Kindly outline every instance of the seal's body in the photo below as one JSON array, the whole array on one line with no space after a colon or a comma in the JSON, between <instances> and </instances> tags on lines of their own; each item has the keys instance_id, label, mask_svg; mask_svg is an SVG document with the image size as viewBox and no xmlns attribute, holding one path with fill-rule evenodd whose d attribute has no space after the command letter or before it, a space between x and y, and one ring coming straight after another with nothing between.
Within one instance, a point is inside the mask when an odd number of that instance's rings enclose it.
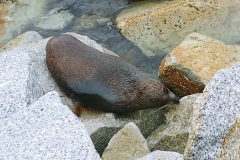
<instances>
[{"instance_id":1,"label":"seal's body","mask_svg":"<svg viewBox=\"0 0 240 160\"><path fill-rule=\"evenodd\" d=\"M81 42L71 35L63 34L59 36L51 38L46 45L46 60L49 71L59 86L69 94L78 100L79 100L102 111L119 112L126 112L154 107L163 106L169 102L178 103L178 98L173 95L165 86L158 81L152 78L147 74L143 72L136 67L115 56L105 54Z\"/></svg>"}]
</instances>

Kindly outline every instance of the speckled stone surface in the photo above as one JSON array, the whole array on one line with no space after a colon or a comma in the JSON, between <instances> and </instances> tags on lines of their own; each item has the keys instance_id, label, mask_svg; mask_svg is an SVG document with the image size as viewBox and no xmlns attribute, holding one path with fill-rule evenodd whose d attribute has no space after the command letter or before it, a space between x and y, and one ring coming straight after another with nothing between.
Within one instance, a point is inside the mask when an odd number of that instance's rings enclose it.
<instances>
[{"instance_id":1,"label":"speckled stone surface","mask_svg":"<svg viewBox=\"0 0 240 160\"><path fill-rule=\"evenodd\" d=\"M240 159L240 142L239 138L240 134L239 130L240 124L240 68L240 63L237 64L227 69L223 69L219 71L215 74L213 78L210 82L206 87L203 93L203 98L198 99L194 107L193 114L193 118L190 135L187 144L184 154L184 159L193 160L207 160L222 159L226 160L231 159Z\"/></svg>"},{"instance_id":2,"label":"speckled stone surface","mask_svg":"<svg viewBox=\"0 0 240 160\"><path fill-rule=\"evenodd\" d=\"M59 92L62 103L70 108L75 112L77 104L74 102L63 93L61 91L51 76L47 68L45 61L46 54L44 49L49 38L41 40L6 51L0 54L0 95L2 96L0 100L0 106L5 108L0 115L0 118L24 108L32 103L45 94L53 90ZM81 121L85 124L86 128L94 143L98 153L102 154L104 149L113 135L123 127L126 123L133 122L140 128L142 134L146 137L160 125L163 123L163 115L169 109L166 106L160 110L158 107L145 110L142 110L122 115L116 115L112 113L101 112L93 109L80 107L79 114ZM100 50L106 52L104 48L88 37L74 33L68 33L83 41L83 42Z\"/></svg>"},{"instance_id":3,"label":"speckled stone surface","mask_svg":"<svg viewBox=\"0 0 240 160\"><path fill-rule=\"evenodd\" d=\"M163 1L151 2L143 4L138 7L131 8L123 11L117 16L116 21L116 25L121 32L124 36L135 44L149 57L157 55L161 55L161 51L168 52L178 44L189 34L195 31L202 33L208 32L210 36L211 35L216 35L216 37L220 37L224 33L220 34L223 29L217 26L225 25L222 22L225 22L228 14L228 4L231 4L227 1L221 0L204 0L172 0L170 1ZM213 26L221 29L217 31ZM228 32L225 37L229 37ZM229 31L230 29L226 29Z\"/></svg>"},{"instance_id":4,"label":"speckled stone surface","mask_svg":"<svg viewBox=\"0 0 240 160\"><path fill-rule=\"evenodd\" d=\"M1 159L74 159L95 160L100 159L88 134L83 123L70 111L68 107L63 105L57 92L49 92L34 103L27 107L17 111L17 112L1 119L0 124L1 135L0 142L0 155Z\"/></svg>"},{"instance_id":5,"label":"speckled stone surface","mask_svg":"<svg viewBox=\"0 0 240 160\"><path fill-rule=\"evenodd\" d=\"M81 113L82 111L80 118L82 122L86 125L86 128L94 143L97 150L99 154L102 154L105 148L107 147L108 143L115 133L116 133L126 124L130 122L134 122L139 128L140 129L142 134L145 138L154 131L157 127L163 123L164 123L164 113L166 113L173 105L167 105L163 107L165 108L157 108L159 107L144 110L140 110L133 112L125 114L118 114L102 112L97 110L88 109L84 108L86 109L81 108Z\"/></svg>"},{"instance_id":6,"label":"speckled stone surface","mask_svg":"<svg viewBox=\"0 0 240 160\"><path fill-rule=\"evenodd\" d=\"M43 95L43 90L41 86L40 87L40 82L38 77L40 69L36 67L31 58L28 54L25 49L21 48L20 49L16 49L12 51L8 51L0 54L0 105L1 111L0 118L7 117L21 109L24 108L34 102Z\"/></svg>"},{"instance_id":7,"label":"speckled stone surface","mask_svg":"<svg viewBox=\"0 0 240 160\"><path fill-rule=\"evenodd\" d=\"M187 96L186 96L180 99L180 103L174 106L170 109L170 111L165 114L164 115L164 121L166 122L161 125L147 137L148 145L151 151L159 150L168 151L172 151L177 152L183 154L188 139L192 118L193 105L194 103L202 94L198 93L199 94L195 94Z\"/></svg>"},{"instance_id":8,"label":"speckled stone surface","mask_svg":"<svg viewBox=\"0 0 240 160\"><path fill-rule=\"evenodd\" d=\"M133 160L137 158L142 157L150 153L150 151L148 147L146 139L144 138L139 129L133 122L131 122L127 124L112 137L104 151L102 157L103 160Z\"/></svg>"},{"instance_id":9,"label":"speckled stone surface","mask_svg":"<svg viewBox=\"0 0 240 160\"><path fill-rule=\"evenodd\" d=\"M46 60L45 46L49 39L49 38L41 40L25 45L19 47L18 45L14 49L5 51L0 54L0 93L1 97L0 101L0 105L5 108L5 112L15 112L16 108L24 107L32 103L44 94L50 91L54 90L60 93L63 104L67 105L70 107L73 105L71 100L67 96L62 93L51 76L47 68L45 60ZM103 51L102 47L94 41L89 38L90 37L80 35L73 33L67 33L74 35L84 43L93 47L101 51ZM0 117L4 115L1 113ZM12 105L17 104L19 105Z\"/></svg>"},{"instance_id":10,"label":"speckled stone surface","mask_svg":"<svg viewBox=\"0 0 240 160\"><path fill-rule=\"evenodd\" d=\"M149 154L143 157L136 159L137 160L183 160L183 155L176 152L164 151L157 150L153 152L152 152Z\"/></svg>"}]
</instances>

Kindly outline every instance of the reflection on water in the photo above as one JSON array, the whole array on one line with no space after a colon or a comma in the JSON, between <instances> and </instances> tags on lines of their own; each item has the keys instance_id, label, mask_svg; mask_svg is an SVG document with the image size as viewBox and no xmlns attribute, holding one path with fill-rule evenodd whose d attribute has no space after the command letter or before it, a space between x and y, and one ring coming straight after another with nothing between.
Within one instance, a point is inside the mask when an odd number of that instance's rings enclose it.
<instances>
[{"instance_id":1,"label":"reflection on water","mask_svg":"<svg viewBox=\"0 0 240 160\"><path fill-rule=\"evenodd\" d=\"M157 73L159 64L164 56L159 56L151 58L147 58L138 47L121 35L114 25L114 20L118 13L127 8L131 7L126 0L103 0L99 1L95 0L54 0L50 1L44 0L40 2L36 0L33 0L28 3L19 3L16 10L6 17L13 23L8 24L9 31L12 32L6 37L1 37L0 40L9 40L14 37L29 30L36 31L45 38L51 36L59 35L59 34L67 32L73 32L88 36L102 45L107 49L111 50L130 63L138 67L152 76L152 77L157 78Z\"/></svg>"},{"instance_id":2,"label":"reflection on water","mask_svg":"<svg viewBox=\"0 0 240 160\"><path fill-rule=\"evenodd\" d=\"M147 2L141 2L128 4L129 2L133 2L133 0L50 0L52 1L44 0L39 1L37 0L20 0L15 8L10 8L10 12L4 16L7 22L7 33L0 37L0 46L20 34L30 30L36 31L44 37L44 38L61 34L67 32L73 32L88 36L102 45L106 48L114 52L127 61L143 70L151 75L152 77L157 78L158 67L162 59L167 54L160 50L158 56L147 58L138 47L121 35L114 25L115 18L123 10L141 5ZM217 28L211 26L203 33L209 33L213 38L220 37L218 39L222 41L226 39L225 43L237 43L235 39L239 38L237 29L231 29L235 32L216 32ZM233 23L240 24L239 18L234 19L228 18L226 23ZM222 28L220 27L219 31L225 30L225 27L229 28L237 25L227 25ZM238 17L239 12L234 12L230 10L229 14ZM153 3L157 3L157 0L153 0ZM240 6L235 6L236 10ZM228 35L232 34L232 36Z\"/></svg>"}]
</instances>

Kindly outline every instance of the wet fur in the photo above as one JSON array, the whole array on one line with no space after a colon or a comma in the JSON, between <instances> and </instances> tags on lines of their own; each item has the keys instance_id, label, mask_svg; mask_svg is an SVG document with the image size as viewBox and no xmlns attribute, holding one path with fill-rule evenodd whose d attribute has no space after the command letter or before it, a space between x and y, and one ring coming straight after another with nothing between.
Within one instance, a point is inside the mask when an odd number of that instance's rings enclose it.
<instances>
[{"instance_id":1,"label":"wet fur","mask_svg":"<svg viewBox=\"0 0 240 160\"><path fill-rule=\"evenodd\" d=\"M46 60L49 71L61 88L76 99L104 111L117 112L119 113L160 106L172 101L169 97L169 90L162 84L137 68L118 57L106 54L86 45L71 35L64 34L50 39L46 46Z\"/></svg>"}]
</instances>

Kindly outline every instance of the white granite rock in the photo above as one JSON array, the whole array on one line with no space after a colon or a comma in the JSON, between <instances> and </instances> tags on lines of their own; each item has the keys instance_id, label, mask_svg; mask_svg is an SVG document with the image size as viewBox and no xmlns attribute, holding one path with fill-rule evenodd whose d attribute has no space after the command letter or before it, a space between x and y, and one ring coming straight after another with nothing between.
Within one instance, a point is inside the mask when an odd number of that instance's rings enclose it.
<instances>
[{"instance_id":1,"label":"white granite rock","mask_svg":"<svg viewBox=\"0 0 240 160\"><path fill-rule=\"evenodd\" d=\"M37 41L32 43L15 48L1 53L0 56L0 92L2 96L0 102L6 109L6 111L12 111L16 109L10 107L12 103L23 104L18 106L17 108L26 106L32 103L40 97L45 93L55 90L59 92L62 99L63 104L68 105L69 107L73 106L72 100L71 100L63 93L61 91L51 76L46 65L46 55L45 48L49 38ZM90 45L101 51L104 51L97 43L86 36L78 35L77 38L79 38L82 42ZM74 35L74 33L68 33Z\"/></svg>"},{"instance_id":2,"label":"white granite rock","mask_svg":"<svg viewBox=\"0 0 240 160\"><path fill-rule=\"evenodd\" d=\"M129 160L133 160L140 157L147 155L150 151L148 147L146 139L144 138L139 129L133 122L131 122L127 124L119 131L113 136L108 145L105 149L103 153L102 158L104 160L122 160L124 159Z\"/></svg>"},{"instance_id":3,"label":"white granite rock","mask_svg":"<svg viewBox=\"0 0 240 160\"><path fill-rule=\"evenodd\" d=\"M0 54L0 79L0 93L5 96L0 100L0 104L6 108L6 112L18 110L27 106L35 101L43 95L51 91L57 91L60 95L63 104L66 105L75 112L78 104L63 93L52 78L46 66L46 55L45 48L49 38L48 38L4 52ZM156 108L148 109L120 115L116 114L103 112L92 109L81 108L80 120L86 125L86 128L93 141L98 152L101 154L114 134L127 123L133 121L140 129L143 135L146 137L160 125L163 121L163 115L166 111L168 107L160 108ZM99 50L107 52L106 50L94 41L86 36L79 35L75 33L67 33L74 36L86 44L89 44ZM11 104L19 104L16 109L16 105ZM5 115L1 114L0 117Z\"/></svg>"},{"instance_id":4,"label":"white granite rock","mask_svg":"<svg viewBox=\"0 0 240 160\"><path fill-rule=\"evenodd\" d=\"M84 159L95 160L100 159L88 134L83 123L70 111L68 107L63 105L57 92L49 92L34 103L27 107L17 111L16 113L1 118L0 125L1 134L0 145L0 155L1 159Z\"/></svg>"},{"instance_id":5,"label":"white granite rock","mask_svg":"<svg viewBox=\"0 0 240 160\"><path fill-rule=\"evenodd\" d=\"M224 160L233 159L240 159L240 142L239 138L240 134L240 76L240 63L237 64L229 68L218 71L214 76L210 82L206 87L203 93L203 98L198 99L194 107L193 114L193 119L190 133L186 148L184 154L184 159L192 160L221 159L226 159Z\"/></svg>"},{"instance_id":6,"label":"white granite rock","mask_svg":"<svg viewBox=\"0 0 240 160\"><path fill-rule=\"evenodd\" d=\"M183 154L188 138L190 130L190 128L192 120L192 115L193 107L194 103L201 94L193 94L195 95L191 95L181 98L179 104L174 106L170 109L170 111L165 114L165 123L161 125L147 137L148 144L151 151L160 150L177 152Z\"/></svg>"},{"instance_id":7,"label":"white granite rock","mask_svg":"<svg viewBox=\"0 0 240 160\"><path fill-rule=\"evenodd\" d=\"M34 31L30 31L26 32L18 36L12 40L10 41L5 45L1 48L0 47L0 52L12 49L16 47L17 47L31 43L38 40L43 39L41 35L38 32Z\"/></svg>"},{"instance_id":8,"label":"white granite rock","mask_svg":"<svg viewBox=\"0 0 240 160\"><path fill-rule=\"evenodd\" d=\"M176 152L164 151L157 150L157 151L152 152L149 154L143 157L136 159L137 160L183 160L183 155Z\"/></svg>"},{"instance_id":9,"label":"white granite rock","mask_svg":"<svg viewBox=\"0 0 240 160\"><path fill-rule=\"evenodd\" d=\"M50 38L42 40L36 41L32 43L15 48L11 50L5 51L0 54L0 79L1 77L0 84L0 92L6 96L6 99L0 99L3 100L2 104L11 106L10 102L11 103L15 103L20 104L19 101L23 101L24 105L18 105L18 108L22 106L24 107L31 104L44 94L49 92L55 90L59 92L65 105L72 105L72 103L67 97L63 95L53 79L52 78L47 68L46 63L46 57L45 48L46 44L49 39Z\"/></svg>"},{"instance_id":10,"label":"white granite rock","mask_svg":"<svg viewBox=\"0 0 240 160\"><path fill-rule=\"evenodd\" d=\"M0 105L1 111L0 118L7 117L16 112L24 108L34 102L43 95L43 90L40 83L39 73L43 71L35 65L33 59L28 55L29 48L22 48L11 50L13 51L7 51L1 54L0 55L0 94L1 96L0 101Z\"/></svg>"},{"instance_id":11,"label":"white granite rock","mask_svg":"<svg viewBox=\"0 0 240 160\"><path fill-rule=\"evenodd\" d=\"M94 143L97 150L99 154L102 154L105 148L107 147L108 143L115 133L116 133L126 124L130 122L134 122L139 128L140 129L143 136L146 137L154 131L158 126L164 122L164 113L166 113L171 107L171 105L167 105L163 108L154 108L143 110L141 110L125 114L118 114L102 112L97 110L81 108L82 112L80 118L82 122L86 125L86 128Z\"/></svg>"}]
</instances>

